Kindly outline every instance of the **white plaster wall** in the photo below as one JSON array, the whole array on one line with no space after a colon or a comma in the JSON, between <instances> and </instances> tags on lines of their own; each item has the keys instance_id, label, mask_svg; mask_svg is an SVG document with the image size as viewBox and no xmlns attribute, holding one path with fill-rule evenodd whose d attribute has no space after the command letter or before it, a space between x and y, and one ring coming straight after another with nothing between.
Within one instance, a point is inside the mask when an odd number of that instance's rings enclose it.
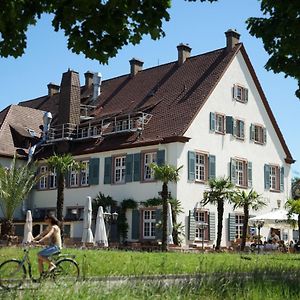
<instances>
[{"instance_id":1,"label":"white plaster wall","mask_svg":"<svg viewBox=\"0 0 300 300\"><path fill-rule=\"evenodd\" d=\"M187 163L189 150L193 151L197 150L206 151L216 156L216 172L217 176L229 176L229 163L231 157L236 157L245 158L252 162L253 166L253 188L265 198L268 200L268 206L256 213L251 212L251 214L259 214L277 208L277 200L281 200L283 206L290 190L290 165L286 164L284 160L286 156L261 100L259 94L249 73L241 54L238 54L229 67L208 100L203 107L184 136L192 138L186 145L178 158L178 164L184 166L180 182L177 187L177 196L183 204L185 213L180 218L182 222L186 222L189 209L195 208L196 202L203 199L203 191L207 189L207 185L188 182L188 177ZM245 141L241 141L237 140L228 134L224 135L209 132L209 116L210 112L217 112L245 120ZM285 188L284 193L280 193L268 192L264 190L264 164L277 164L285 167ZM249 132L251 123L259 123L263 125L267 128L267 141L266 145L258 145L250 141L250 134ZM247 104L237 102L232 99L232 88L234 83L239 83L249 89L249 100ZM233 211L231 205L226 205L224 216L223 233L223 240L222 244L225 245L228 239L227 232L227 223L228 213ZM216 208L208 205L209 209L216 212Z\"/></svg>"}]
</instances>

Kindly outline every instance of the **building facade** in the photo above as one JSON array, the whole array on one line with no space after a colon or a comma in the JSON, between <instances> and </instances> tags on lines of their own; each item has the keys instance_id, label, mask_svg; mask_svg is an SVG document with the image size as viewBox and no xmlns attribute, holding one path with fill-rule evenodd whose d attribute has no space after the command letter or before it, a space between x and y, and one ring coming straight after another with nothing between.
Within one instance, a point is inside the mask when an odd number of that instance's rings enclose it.
<instances>
[{"instance_id":1,"label":"building facade","mask_svg":"<svg viewBox=\"0 0 300 300\"><path fill-rule=\"evenodd\" d=\"M266 200L267 206L259 212L250 211L251 216L283 207L286 200L290 196L291 182L291 165L294 161L285 142L260 85L244 47L239 41L239 34L229 29L226 33L226 47L197 56L190 56L191 47L181 44L177 47L178 61L142 71L143 63L135 58L130 61L130 74L101 82L101 76L87 72L85 85L81 88L78 74L70 70L64 73L60 87L50 84L48 95L37 99L20 103L21 107L30 107L36 110L51 111L54 117L46 142L35 156L40 165L39 173L45 173L31 197L30 206L38 220L46 213L56 209L56 170L49 170L44 160L54 152L70 152L83 166L81 171L71 170L66 179L65 200L65 212L69 236L80 239L82 232L82 214L86 196L94 197L100 192L111 197L120 203L125 199L134 199L137 203L137 209L127 211L128 241L156 241L160 239L156 225L161 219L161 207L145 207L144 202L159 195L161 183L154 180L150 165L152 163L182 166L178 183L169 185L171 196L181 201L183 211L177 218L184 225L183 245L198 244L204 242L206 246L214 246L216 238L216 207L209 205L202 207L203 192L208 189L208 180L217 177L229 177L238 188L248 190L253 188ZM229 246L242 235L243 214L241 210L233 211L232 204L225 205L222 246ZM291 232L280 232L282 239L292 239ZM270 229L264 228L261 232L267 239ZM201 222L208 224L203 230L198 226Z\"/></svg>"}]
</instances>

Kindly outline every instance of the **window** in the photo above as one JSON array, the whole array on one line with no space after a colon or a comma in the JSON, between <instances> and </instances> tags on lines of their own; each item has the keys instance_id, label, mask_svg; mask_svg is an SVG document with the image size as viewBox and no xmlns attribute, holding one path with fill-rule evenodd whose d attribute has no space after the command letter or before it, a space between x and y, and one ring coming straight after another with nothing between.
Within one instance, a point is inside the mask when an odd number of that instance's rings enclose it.
<instances>
[{"instance_id":1,"label":"window","mask_svg":"<svg viewBox=\"0 0 300 300\"><path fill-rule=\"evenodd\" d=\"M195 170L195 180L198 181L206 181L207 179L207 156L206 154L196 153Z\"/></svg>"},{"instance_id":2,"label":"window","mask_svg":"<svg viewBox=\"0 0 300 300\"><path fill-rule=\"evenodd\" d=\"M156 163L157 161L157 154L156 152L152 152L150 153L145 153L144 156L144 179L145 181L149 180L153 180L154 178L154 173L150 166L152 163Z\"/></svg>"},{"instance_id":3,"label":"window","mask_svg":"<svg viewBox=\"0 0 300 300\"><path fill-rule=\"evenodd\" d=\"M245 135L244 128L245 128L244 123L244 121L237 119L235 121L235 130L234 134L236 138L240 139L244 139Z\"/></svg>"},{"instance_id":4,"label":"window","mask_svg":"<svg viewBox=\"0 0 300 300\"><path fill-rule=\"evenodd\" d=\"M195 239L198 240L207 240L208 238L208 211L204 210L196 210L195 213L195 220L196 224L195 235ZM206 226L202 227L198 225L202 223L206 223Z\"/></svg>"},{"instance_id":5,"label":"window","mask_svg":"<svg viewBox=\"0 0 300 300\"><path fill-rule=\"evenodd\" d=\"M81 137L83 138L88 136L88 128L82 128L81 131Z\"/></svg>"},{"instance_id":6,"label":"window","mask_svg":"<svg viewBox=\"0 0 300 300\"><path fill-rule=\"evenodd\" d=\"M225 116L221 114L216 114L216 132L221 133L225 133Z\"/></svg>"},{"instance_id":7,"label":"window","mask_svg":"<svg viewBox=\"0 0 300 300\"><path fill-rule=\"evenodd\" d=\"M248 89L239 85L235 84L237 85L234 85L234 96L233 98L238 101L244 103L246 103L248 100Z\"/></svg>"},{"instance_id":8,"label":"window","mask_svg":"<svg viewBox=\"0 0 300 300\"><path fill-rule=\"evenodd\" d=\"M236 184L239 186L247 186L246 181L246 162L241 160L236 160Z\"/></svg>"},{"instance_id":9,"label":"window","mask_svg":"<svg viewBox=\"0 0 300 300\"><path fill-rule=\"evenodd\" d=\"M74 169L71 169L70 174L70 187L75 187L79 186L79 171Z\"/></svg>"},{"instance_id":10,"label":"window","mask_svg":"<svg viewBox=\"0 0 300 300\"><path fill-rule=\"evenodd\" d=\"M79 220L83 220L84 212L84 208L82 207L68 207L66 211L66 216L64 217L68 220L72 220L74 221Z\"/></svg>"},{"instance_id":11,"label":"window","mask_svg":"<svg viewBox=\"0 0 300 300\"><path fill-rule=\"evenodd\" d=\"M47 172L48 170L47 166L41 166L40 169L40 174L41 176L39 182L39 189L47 189L48 187L48 176Z\"/></svg>"},{"instance_id":12,"label":"window","mask_svg":"<svg viewBox=\"0 0 300 300\"><path fill-rule=\"evenodd\" d=\"M206 220L206 214L208 214L204 211L196 211L195 214L195 221L198 222L205 222Z\"/></svg>"},{"instance_id":13,"label":"window","mask_svg":"<svg viewBox=\"0 0 300 300\"><path fill-rule=\"evenodd\" d=\"M82 164L81 175L80 174L81 180L81 185L84 186L89 184L89 161L82 161L81 164Z\"/></svg>"},{"instance_id":14,"label":"window","mask_svg":"<svg viewBox=\"0 0 300 300\"><path fill-rule=\"evenodd\" d=\"M279 178L280 180L279 171L279 167L275 166L270 166L270 189L273 190L278 191L279 189Z\"/></svg>"},{"instance_id":15,"label":"window","mask_svg":"<svg viewBox=\"0 0 300 300\"><path fill-rule=\"evenodd\" d=\"M121 156L123 157L115 157L114 162L115 162L114 175L114 182L117 183L125 183L125 164L126 156Z\"/></svg>"},{"instance_id":16,"label":"window","mask_svg":"<svg viewBox=\"0 0 300 300\"><path fill-rule=\"evenodd\" d=\"M261 125L251 124L250 131L250 137L255 143L264 144L266 143L266 137L267 139L266 132L266 128Z\"/></svg>"},{"instance_id":17,"label":"window","mask_svg":"<svg viewBox=\"0 0 300 300\"><path fill-rule=\"evenodd\" d=\"M57 186L57 176L55 168L53 169L51 169L49 175L49 188L51 189L55 189Z\"/></svg>"},{"instance_id":18,"label":"window","mask_svg":"<svg viewBox=\"0 0 300 300\"><path fill-rule=\"evenodd\" d=\"M154 210L144 210L143 215L143 237L146 239L154 239L155 237L156 219L156 211Z\"/></svg>"},{"instance_id":19,"label":"window","mask_svg":"<svg viewBox=\"0 0 300 300\"><path fill-rule=\"evenodd\" d=\"M235 215L235 226L236 238L241 238L242 236L243 227L244 215L237 215L239 214Z\"/></svg>"}]
</instances>

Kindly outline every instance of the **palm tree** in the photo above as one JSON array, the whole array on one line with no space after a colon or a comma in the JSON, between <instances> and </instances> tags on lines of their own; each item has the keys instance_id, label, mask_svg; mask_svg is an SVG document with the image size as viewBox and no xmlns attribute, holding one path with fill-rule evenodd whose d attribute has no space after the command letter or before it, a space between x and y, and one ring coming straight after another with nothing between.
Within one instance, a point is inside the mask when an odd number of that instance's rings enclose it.
<instances>
[{"instance_id":1,"label":"palm tree","mask_svg":"<svg viewBox=\"0 0 300 300\"><path fill-rule=\"evenodd\" d=\"M176 168L175 166L169 165L165 165L159 166L156 164L151 164L151 168L153 169L154 173L154 178L157 180L161 181L163 183L162 188L161 194L163 206L162 213L162 251L167 251L167 220L168 200L169 196L168 187L169 182L171 182L176 183L179 179L179 170L183 167Z\"/></svg>"},{"instance_id":2,"label":"palm tree","mask_svg":"<svg viewBox=\"0 0 300 300\"><path fill-rule=\"evenodd\" d=\"M233 188L234 186L229 179L221 177L222 178L212 179L209 182L209 190L204 192L204 199L201 201L202 205L206 205L209 203L217 206L218 221L217 222L217 238L216 245L215 249L219 251L222 237L223 223L224 205L226 201L231 201L233 194Z\"/></svg>"},{"instance_id":3,"label":"palm tree","mask_svg":"<svg viewBox=\"0 0 300 300\"><path fill-rule=\"evenodd\" d=\"M292 179L292 198L295 199L299 199L300 197L300 178L296 177Z\"/></svg>"},{"instance_id":4,"label":"palm tree","mask_svg":"<svg viewBox=\"0 0 300 300\"><path fill-rule=\"evenodd\" d=\"M298 227L298 239L300 242L300 198L298 199L290 199L286 202L285 206L288 211L288 217L290 220L293 214L299 215L298 216L298 221L297 219Z\"/></svg>"},{"instance_id":5,"label":"palm tree","mask_svg":"<svg viewBox=\"0 0 300 300\"><path fill-rule=\"evenodd\" d=\"M234 204L234 210L238 208L242 208L244 212L243 228L242 232L241 251L244 251L246 242L249 217L249 210L251 209L256 211L266 205L266 203L264 199L257 192L252 189L249 192L245 191L237 190L234 194L232 200Z\"/></svg>"},{"instance_id":6,"label":"palm tree","mask_svg":"<svg viewBox=\"0 0 300 300\"><path fill-rule=\"evenodd\" d=\"M65 178L69 171L72 170L80 170L81 166L81 164L76 161L71 154L57 155L56 154L52 156L47 160L48 167L56 171L57 177L57 203L56 207L57 211L57 217L59 221L63 222L63 214L64 198Z\"/></svg>"},{"instance_id":7,"label":"palm tree","mask_svg":"<svg viewBox=\"0 0 300 300\"><path fill-rule=\"evenodd\" d=\"M13 217L15 211L27 197L31 190L37 182L38 178L33 167L25 165L18 165L16 157L14 157L11 164L10 168L6 168L0 165L0 205L3 212L4 218L2 222L1 231L1 235L9 240L9 237L13 235L14 233Z\"/></svg>"}]
</instances>

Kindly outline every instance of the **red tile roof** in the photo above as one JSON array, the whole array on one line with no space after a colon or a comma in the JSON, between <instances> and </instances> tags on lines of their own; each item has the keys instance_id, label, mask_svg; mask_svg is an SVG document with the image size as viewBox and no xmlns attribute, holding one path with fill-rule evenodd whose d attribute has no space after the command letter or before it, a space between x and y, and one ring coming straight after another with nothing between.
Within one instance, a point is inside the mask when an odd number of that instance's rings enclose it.
<instances>
[{"instance_id":1,"label":"red tile roof","mask_svg":"<svg viewBox=\"0 0 300 300\"><path fill-rule=\"evenodd\" d=\"M96 121L104 117L115 116L141 111L146 112L153 115L140 137L136 133L130 134L122 134L106 137L100 140L74 144L71 151L75 154L80 154L132 147L149 144L165 143L176 140L186 141L184 134L199 111L223 75L232 60L239 51L246 53L242 44L238 44L232 51L228 51L224 48L188 58L180 67L176 61L140 71L133 78L129 74L103 81L101 87L101 94L96 102L97 107L93 113ZM50 97L46 96L20 103L19 105L46 111L51 111L54 117L52 124L54 125L57 121L59 93ZM258 89L262 96L264 104L285 151L289 163L293 160L269 106L264 96L250 61L246 63L253 76ZM92 94L92 88L81 87L81 103L86 104Z\"/></svg>"}]
</instances>

